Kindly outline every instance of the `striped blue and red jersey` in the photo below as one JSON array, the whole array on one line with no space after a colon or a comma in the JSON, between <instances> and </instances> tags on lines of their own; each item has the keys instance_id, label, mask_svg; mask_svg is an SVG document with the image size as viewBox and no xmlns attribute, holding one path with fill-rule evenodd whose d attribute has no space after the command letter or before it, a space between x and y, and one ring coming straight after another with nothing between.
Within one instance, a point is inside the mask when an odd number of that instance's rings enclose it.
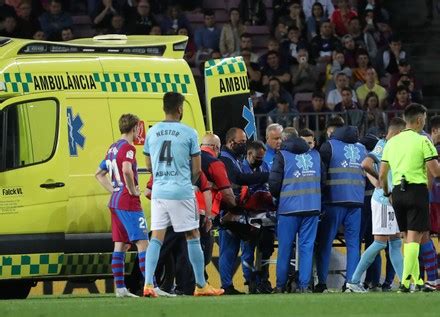
<instances>
[{"instance_id":1,"label":"striped blue and red jersey","mask_svg":"<svg viewBox=\"0 0 440 317\"><path fill-rule=\"evenodd\" d=\"M114 190L113 192L108 207L116 209L130 211L138 211L142 210L139 196L130 195L127 188L122 169L123 162L127 162L131 163L133 172L135 185L138 186L138 180L136 156L136 148L127 141L122 138L110 146L104 159L100 165L100 169L107 171L109 173Z\"/></svg>"}]
</instances>

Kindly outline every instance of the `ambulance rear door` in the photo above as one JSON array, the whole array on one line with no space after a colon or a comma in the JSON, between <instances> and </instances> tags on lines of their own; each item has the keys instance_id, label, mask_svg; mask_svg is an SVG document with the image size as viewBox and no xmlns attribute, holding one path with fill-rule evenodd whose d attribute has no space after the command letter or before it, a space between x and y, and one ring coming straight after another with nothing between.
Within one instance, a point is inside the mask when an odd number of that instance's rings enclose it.
<instances>
[{"instance_id":1,"label":"ambulance rear door","mask_svg":"<svg viewBox=\"0 0 440 317\"><path fill-rule=\"evenodd\" d=\"M250 101L250 95L249 82L246 67L242 57L230 57L232 58L216 59L206 61L204 70L205 82L207 125L207 129L218 135L223 142L227 130L233 127L238 127L244 129L249 139L256 136L255 121Z\"/></svg>"}]
</instances>

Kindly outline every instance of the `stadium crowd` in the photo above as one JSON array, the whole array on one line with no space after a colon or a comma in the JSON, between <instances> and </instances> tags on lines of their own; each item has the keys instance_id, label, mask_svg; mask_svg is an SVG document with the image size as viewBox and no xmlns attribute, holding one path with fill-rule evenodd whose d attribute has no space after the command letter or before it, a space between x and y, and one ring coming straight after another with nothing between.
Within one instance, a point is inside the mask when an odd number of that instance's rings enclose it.
<instances>
[{"instance_id":1,"label":"stadium crowd","mask_svg":"<svg viewBox=\"0 0 440 317\"><path fill-rule=\"evenodd\" d=\"M265 125L272 123L323 131L326 119L334 113L343 114L348 124L359 126L363 135L371 128L376 134L385 135L387 122L393 115L389 111L401 111L411 102L423 102L420 80L415 77L409 55L402 46L401 37L390 28L390 17L381 0L291 0L255 1L239 0L225 1L223 13L228 12L228 21L222 25L216 22L219 10L203 9L204 1L108 0L69 1L65 0L1 0L0 5L0 35L11 37L58 40L66 41L82 35L74 23L74 14L90 17L89 34L148 34L155 35L180 34L189 36L185 57L197 76L203 76L203 63L206 59L241 55L246 63L260 132L264 134ZM260 26L269 26L267 35L260 36L267 47L256 47L254 30ZM195 20L204 24L195 27Z\"/></svg>"},{"instance_id":2,"label":"stadium crowd","mask_svg":"<svg viewBox=\"0 0 440 317\"><path fill-rule=\"evenodd\" d=\"M242 56L247 66L249 81L260 134L265 136L266 144L259 141L248 142L244 132L237 128L228 131L224 145L215 135L206 135L201 143L203 171L214 186L213 212L219 214L213 221L219 229L220 256L219 261L221 282L226 294L240 294L231 281L240 248L244 276L250 293L265 293L290 291L325 292L332 243L339 226L343 223L347 253L346 281L351 285L359 263L361 240L367 247L375 243L371 226L371 199L375 181L364 177L364 161L380 139L386 139L405 124L394 118L412 103L424 101L420 81L415 78L409 55L402 46L401 37L389 27L390 16L380 0L295 0L250 0L228 1L228 20L223 26L216 23L214 10L203 8L203 1L109 0L70 1L66 0L0 0L0 36L68 41L78 36L72 16L79 13L89 15L94 34L187 35L189 39L184 57L195 72L203 67L203 61L212 58ZM289 198L289 191L308 191L307 183L286 185L282 177L288 157L297 157L316 147L307 161L297 162L304 172L310 169L309 179L316 195L309 203L325 198L327 217L321 217L321 206L307 205L298 219L276 220L270 211L278 211L278 218L290 211L281 209ZM363 288L390 291L396 273L399 243L390 240L385 246L388 261L385 281L380 283L380 257L374 258L366 275ZM192 293L193 283L187 281L186 275L191 279L188 256L179 241L185 238L169 229L164 247L169 239L181 247L167 249L179 260L176 282L176 292ZM421 262L427 274L427 290L435 290L438 281L436 253L432 242L428 237L421 246ZM281 235L273 229L277 221L285 233L298 231L299 277L290 266L294 244L293 235ZM279 243L277 274L277 285L270 285L268 265L276 235ZM253 28L268 25L270 33L265 50L257 50L254 46ZM201 229L206 262L210 261L213 236ZM195 29L187 16L190 11L203 15L203 25ZM430 125L432 141L437 145L440 122L434 117ZM318 284L314 286L311 276L311 260L314 252L317 260ZM332 173L341 178L335 190L327 180ZM348 172L339 170L335 165L342 164L349 160ZM262 264L254 258L256 248L261 252ZM437 203L438 193L432 192L432 202ZM346 145L351 149L343 158ZM272 197L276 198L277 206L273 206ZM311 222L305 227L302 220Z\"/></svg>"}]
</instances>

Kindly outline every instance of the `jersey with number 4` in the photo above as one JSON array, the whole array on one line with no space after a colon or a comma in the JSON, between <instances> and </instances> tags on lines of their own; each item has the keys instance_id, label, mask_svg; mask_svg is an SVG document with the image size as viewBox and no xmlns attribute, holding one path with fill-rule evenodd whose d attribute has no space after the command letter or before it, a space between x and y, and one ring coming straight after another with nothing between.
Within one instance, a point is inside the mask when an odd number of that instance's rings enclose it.
<instances>
[{"instance_id":1,"label":"jersey with number 4","mask_svg":"<svg viewBox=\"0 0 440 317\"><path fill-rule=\"evenodd\" d=\"M109 147L105 158L100 165L101 169L106 171L109 173L114 190L109 203L109 207L119 210L134 211L140 211L142 210L139 196L130 195L127 188L122 169L123 162L128 162L132 164L132 169L134 177L135 186L139 185L138 184L136 155L136 150L134 146L130 144L125 140L121 139Z\"/></svg>"},{"instance_id":2,"label":"jersey with number 4","mask_svg":"<svg viewBox=\"0 0 440 317\"><path fill-rule=\"evenodd\" d=\"M150 156L154 181L152 192L152 199L184 200L191 199L195 197L191 179L191 157L200 155L200 149L198 143L197 135L195 130L179 122L168 121L164 121L155 125L148 131L144 148L144 154Z\"/></svg>"}]
</instances>

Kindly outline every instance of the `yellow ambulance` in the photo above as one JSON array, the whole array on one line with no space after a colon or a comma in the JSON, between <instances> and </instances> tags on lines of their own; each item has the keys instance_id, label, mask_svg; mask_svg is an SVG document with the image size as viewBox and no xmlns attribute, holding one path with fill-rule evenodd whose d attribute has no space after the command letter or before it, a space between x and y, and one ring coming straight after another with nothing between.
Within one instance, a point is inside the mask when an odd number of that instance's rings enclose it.
<instances>
[{"instance_id":1,"label":"yellow ambulance","mask_svg":"<svg viewBox=\"0 0 440 317\"><path fill-rule=\"evenodd\" d=\"M108 146L119 138L118 121L121 114L131 112L141 117L140 130L136 142L141 186L145 186L147 178L142 148L146 132L154 124L163 119L162 98L166 91L176 91L185 95L183 122L193 127L202 135L206 129L200 100L195 81L190 68L183 58L187 38L183 36L139 36L105 35L87 39L80 39L64 43L4 38L0 38L0 298L25 298L36 281L53 280L92 280L111 277L111 256L112 248L109 211L107 205L109 197L94 179L94 173ZM249 93L245 64L241 57L207 61L204 70L207 102L206 121L209 129L223 135L228 127L248 124L249 117L242 115ZM126 272L131 273L135 267L136 253L128 252L126 259ZM143 206L148 213L148 202L143 198Z\"/></svg>"}]
</instances>

